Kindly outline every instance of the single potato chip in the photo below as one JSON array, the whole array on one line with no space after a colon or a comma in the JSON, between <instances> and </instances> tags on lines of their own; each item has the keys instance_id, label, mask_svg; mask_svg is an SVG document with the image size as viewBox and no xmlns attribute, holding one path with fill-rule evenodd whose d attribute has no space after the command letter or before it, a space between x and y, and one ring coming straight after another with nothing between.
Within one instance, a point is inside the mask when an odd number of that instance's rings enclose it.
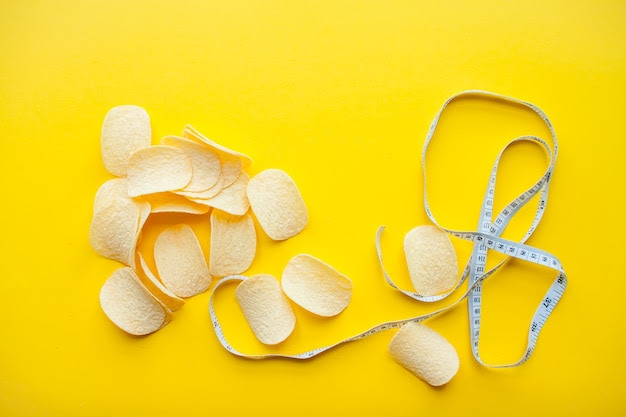
<instances>
[{"instance_id":1,"label":"single potato chip","mask_svg":"<svg viewBox=\"0 0 626 417\"><path fill-rule=\"evenodd\" d=\"M192 165L192 176L190 181L184 188L185 191L197 192L209 189L216 185L221 173L221 163L217 153L207 147L190 140L184 138L173 136L168 136L161 139L161 144L175 147L183 151L189 159Z\"/></svg>"},{"instance_id":2,"label":"single potato chip","mask_svg":"<svg viewBox=\"0 0 626 417\"><path fill-rule=\"evenodd\" d=\"M226 212L230 214L240 216L245 214L248 210L250 206L246 192L246 187L250 177L244 172L241 173L237 180L231 185L221 190L215 197L208 199L201 199L189 198L191 201L218 209Z\"/></svg>"},{"instance_id":3,"label":"single potato chip","mask_svg":"<svg viewBox=\"0 0 626 417\"><path fill-rule=\"evenodd\" d=\"M251 329L259 341L268 345L275 345L285 340L292 332L295 326L295 315L289 302L281 290L278 280L270 275L262 274L249 277L236 287L236 297L239 305Z\"/></svg>"},{"instance_id":4,"label":"single potato chip","mask_svg":"<svg viewBox=\"0 0 626 417\"><path fill-rule=\"evenodd\" d=\"M411 280L416 291L420 294L426 296L436 295L452 289L458 279L458 264L455 250L447 234L438 227L425 225L416 227L407 233L404 240L404 250Z\"/></svg>"},{"instance_id":5,"label":"single potato chip","mask_svg":"<svg viewBox=\"0 0 626 417\"><path fill-rule=\"evenodd\" d=\"M206 214L211 208L207 206L195 203L184 197L171 192L163 192L159 193L151 194L144 196L145 200L149 202L151 209L151 213L159 213L170 212L196 214Z\"/></svg>"},{"instance_id":6,"label":"single potato chip","mask_svg":"<svg viewBox=\"0 0 626 417\"><path fill-rule=\"evenodd\" d=\"M154 244L154 259L158 273L164 285L172 292L180 297L190 297L203 292L209 288L211 279L201 246L193 230L188 225L180 224L161 231Z\"/></svg>"},{"instance_id":7,"label":"single potato chip","mask_svg":"<svg viewBox=\"0 0 626 417\"><path fill-rule=\"evenodd\" d=\"M94 214L91 224L89 237L92 248L101 255L107 258L115 260L130 266L134 266L134 252L139 233L140 217L143 212L137 204L130 199L116 198L102 204Z\"/></svg>"},{"instance_id":8,"label":"single potato chip","mask_svg":"<svg viewBox=\"0 0 626 417\"><path fill-rule=\"evenodd\" d=\"M293 257L285 267L282 277L282 288L286 295L293 301L305 309L317 315L327 317L336 315L343 311L349 304L352 293L352 284L351 280L320 260L310 255L300 254Z\"/></svg>"},{"instance_id":9,"label":"single potato chip","mask_svg":"<svg viewBox=\"0 0 626 417\"><path fill-rule=\"evenodd\" d=\"M256 233L253 221L250 214L246 214L242 216L234 216L219 210L213 210L211 214L211 249L209 265L209 269L212 276L219 277L241 273L248 269L252 263L254 259L256 251Z\"/></svg>"},{"instance_id":10,"label":"single potato chip","mask_svg":"<svg viewBox=\"0 0 626 417\"><path fill-rule=\"evenodd\" d=\"M441 386L450 381L456 374L459 368L459 357L454 347L440 334L420 323L410 322L399 329L390 342L389 351L392 357L404 367L432 386Z\"/></svg>"},{"instance_id":11,"label":"single potato chip","mask_svg":"<svg viewBox=\"0 0 626 417\"><path fill-rule=\"evenodd\" d=\"M135 335L146 335L159 329L169 322L169 314L144 286L131 268L125 267L115 271L104 284L100 292L100 302L102 309L108 318L117 326L128 333Z\"/></svg>"},{"instance_id":12,"label":"single potato chip","mask_svg":"<svg viewBox=\"0 0 626 417\"><path fill-rule=\"evenodd\" d=\"M182 150L170 146L160 145L156 145L136 151L129 159L127 175L128 181L128 195L132 197L159 192L176 190L184 188L190 181L192 177L192 165L189 159Z\"/></svg>"},{"instance_id":13,"label":"single potato chip","mask_svg":"<svg viewBox=\"0 0 626 417\"><path fill-rule=\"evenodd\" d=\"M143 108L132 105L125 105L112 108L106 115L102 126L101 137L101 148L102 158L106 169L114 175L122 177L126 175L130 156L139 149L149 147L151 143L151 129L149 115Z\"/></svg>"},{"instance_id":14,"label":"single potato chip","mask_svg":"<svg viewBox=\"0 0 626 417\"><path fill-rule=\"evenodd\" d=\"M138 251L137 256L139 260L139 266L138 270L144 274L137 273L140 280L151 293L156 298L169 309L173 311L179 310L184 304L184 300L178 297L166 288L151 271L145 261L142 255Z\"/></svg>"},{"instance_id":15,"label":"single potato chip","mask_svg":"<svg viewBox=\"0 0 626 417\"><path fill-rule=\"evenodd\" d=\"M306 206L296 185L293 181L284 171L276 169L268 169L258 174L248 182L247 193L251 208L264 231L272 240L284 240L294 236L301 232L308 222L308 214Z\"/></svg>"}]
</instances>

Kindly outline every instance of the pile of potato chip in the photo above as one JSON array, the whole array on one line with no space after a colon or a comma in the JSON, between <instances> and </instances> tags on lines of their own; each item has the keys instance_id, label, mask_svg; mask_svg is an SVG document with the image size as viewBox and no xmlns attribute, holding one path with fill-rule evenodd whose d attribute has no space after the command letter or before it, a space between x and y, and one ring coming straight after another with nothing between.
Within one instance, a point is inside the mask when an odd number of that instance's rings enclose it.
<instances>
[{"instance_id":1,"label":"pile of potato chip","mask_svg":"<svg viewBox=\"0 0 626 417\"><path fill-rule=\"evenodd\" d=\"M103 122L101 140L102 157L106 169L117 177L104 183L96 193L90 232L90 244L101 255L127 265L113 273L103 286L100 295L102 309L112 322L125 331L135 335L146 335L159 329L170 321L172 313L183 306L184 299L208 290L214 278L243 273L250 267L255 257L257 240L252 213L266 234L273 240L285 240L301 232L308 222L307 208L295 183L285 172L277 169L264 170L252 178L244 171L251 163L251 158L213 142L188 124L180 136L165 136L158 145L151 145L150 117L140 106L116 106L109 111ZM237 297L243 312L253 331L262 342L272 344L280 342L291 333L295 317L286 296L310 311L321 316L333 316L346 308L351 296L351 281L324 263L308 255L298 255L289 262L283 275L282 288L276 279L268 275L254 276L243 282L237 290ZM206 260L195 232L186 224L175 225L161 231L154 244L155 271L151 271L136 248L146 221L151 213L177 212L203 215L210 211L210 258Z\"/></svg>"},{"instance_id":2,"label":"pile of potato chip","mask_svg":"<svg viewBox=\"0 0 626 417\"><path fill-rule=\"evenodd\" d=\"M151 145L151 128L148 113L139 106L118 106L110 110L104 120L101 137L102 157L106 169L117 177L104 183L96 193L89 241L98 254L126 265L113 273L104 284L100 293L101 307L109 319L122 330L134 335L146 335L163 327L172 319L172 313L184 305L184 299L208 290L214 278L240 274L250 267L255 257L257 241L254 218L271 239L279 241L291 238L301 232L309 222L307 208L295 183L284 171L269 168L250 178L245 171L252 162L249 157L215 143L190 126L185 126L181 136L165 136L158 145ZM236 288L236 299L254 335L264 344L275 345L285 340L293 331L296 319L290 300L313 314L323 317L332 317L342 312L349 304L352 294L352 281L324 262L310 255L300 254L293 257L284 268L280 282L273 275L261 274L248 277ZM421 226L410 231L405 238L405 254L413 285L421 295L434 295L448 290L456 283L458 266L454 249L445 233L434 226ZM407 323L392 339L389 350L394 359L431 385L445 385L456 373L460 364L455 349L439 334L421 324ZM158 235L153 248L156 271L151 271L137 247L144 226L150 213L167 213L210 214L211 234L208 264L194 230L186 224L171 225Z\"/></svg>"}]
</instances>

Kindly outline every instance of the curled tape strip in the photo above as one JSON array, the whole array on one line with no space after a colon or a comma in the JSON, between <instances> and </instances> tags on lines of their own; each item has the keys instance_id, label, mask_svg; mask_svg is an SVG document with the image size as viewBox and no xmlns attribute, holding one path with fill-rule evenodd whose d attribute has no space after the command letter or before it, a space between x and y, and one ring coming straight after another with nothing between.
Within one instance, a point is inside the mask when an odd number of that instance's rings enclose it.
<instances>
[{"instance_id":1,"label":"curled tape strip","mask_svg":"<svg viewBox=\"0 0 626 417\"><path fill-rule=\"evenodd\" d=\"M362 339L385 330L398 328L409 322L421 322L455 307L467 298L469 311L471 348L475 359L484 366L500 368L518 366L525 362L533 353L541 330L565 291L568 279L560 262L553 254L525 244L540 222L547 204L548 190L558 151L556 134L548 118L543 111L531 103L489 92L477 90L468 90L450 97L443 105L430 126L422 152L422 166L424 174L424 206L429 219L436 225L453 236L473 242L473 251L457 285L447 293L434 296L425 296L399 288L388 275L384 267L380 242L384 226L378 229L375 242L377 254L385 280L393 288L414 299L424 302L435 302L447 297L457 290L465 281L469 282L467 290L455 301L447 306L427 314L401 320L385 322L334 344L295 354L248 354L237 351L227 340L213 306L213 298L218 288L226 284L245 280L246 276L236 275L222 278L212 290L209 303L209 314L218 340L225 349L235 355L251 359L283 358L298 359L309 359L338 346ZM461 231L442 227L436 220L429 205L426 184L426 154L442 113L452 101L465 96L475 96L499 100L520 105L532 110L540 117L550 130L553 148L541 138L534 136L524 136L514 139L503 148L493 165L483 203L477 231ZM526 350L520 360L507 364L487 364L480 358L479 349L481 319L482 283L506 263L511 257L545 266L556 271L557 276L537 308L529 327ZM498 166L502 156L515 142L527 141L541 147L549 154L550 162L545 172L534 185L511 201L492 221L492 212ZM534 197L539 197L539 203L532 223L519 243L499 237L514 215ZM485 271L489 249L504 254L506 258L491 269Z\"/></svg>"}]
</instances>

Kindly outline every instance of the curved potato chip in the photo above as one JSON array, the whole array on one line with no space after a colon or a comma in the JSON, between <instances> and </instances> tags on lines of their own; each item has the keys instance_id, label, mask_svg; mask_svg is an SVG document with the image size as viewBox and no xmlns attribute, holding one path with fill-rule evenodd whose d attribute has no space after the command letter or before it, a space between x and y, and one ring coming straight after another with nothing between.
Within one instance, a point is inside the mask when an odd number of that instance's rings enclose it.
<instances>
[{"instance_id":1,"label":"curved potato chip","mask_svg":"<svg viewBox=\"0 0 626 417\"><path fill-rule=\"evenodd\" d=\"M296 185L293 181L284 171L276 169L268 169L258 174L249 181L247 188L247 194L252 210L264 231L272 240L284 240L294 236L301 232L308 222L308 214L306 206Z\"/></svg>"},{"instance_id":2,"label":"curved potato chip","mask_svg":"<svg viewBox=\"0 0 626 417\"><path fill-rule=\"evenodd\" d=\"M221 171L221 164L220 159L217 154L205 146L184 138L173 136L166 136L161 141L162 144L178 148L182 150L188 157L192 165L192 176L190 181L184 188L185 191L197 192L209 189L215 185L220 177Z\"/></svg>"},{"instance_id":3,"label":"curved potato chip","mask_svg":"<svg viewBox=\"0 0 626 417\"><path fill-rule=\"evenodd\" d=\"M425 225L416 227L407 233L404 240L404 251L411 280L415 289L419 294L427 296L439 294L451 289L456 283L458 276L458 264L455 250L447 234L438 227Z\"/></svg>"},{"instance_id":4,"label":"curved potato chip","mask_svg":"<svg viewBox=\"0 0 626 417\"><path fill-rule=\"evenodd\" d=\"M392 357L404 367L432 386L440 386L450 381L456 374L459 368L459 357L454 347L440 334L420 323L410 322L399 329L390 342L389 351Z\"/></svg>"},{"instance_id":5,"label":"curved potato chip","mask_svg":"<svg viewBox=\"0 0 626 417\"><path fill-rule=\"evenodd\" d=\"M89 239L91 245L96 252L105 257L130 265L134 265L134 251L140 229L139 230L140 217L143 212L138 205L130 199L116 198L103 204L94 214L91 222Z\"/></svg>"},{"instance_id":6,"label":"curved potato chip","mask_svg":"<svg viewBox=\"0 0 626 417\"><path fill-rule=\"evenodd\" d=\"M102 126L101 137L101 148L102 158L106 169L115 176L125 176L127 171L128 162L131 155L138 150L144 148L149 147L151 143L151 131L149 115L143 108L132 105L125 105L112 108L106 115Z\"/></svg>"},{"instance_id":7,"label":"curved potato chip","mask_svg":"<svg viewBox=\"0 0 626 417\"><path fill-rule=\"evenodd\" d=\"M236 297L239 305L251 329L259 341L268 345L275 345L285 340L293 331L295 324L295 315L289 302L281 290L278 280L270 275L262 274L249 277L236 287Z\"/></svg>"},{"instance_id":8,"label":"curved potato chip","mask_svg":"<svg viewBox=\"0 0 626 417\"><path fill-rule=\"evenodd\" d=\"M179 309L184 305L185 301L174 294L165 287L152 272L147 265L142 255L138 251L137 255L139 260L140 269L143 273L144 276L137 274L140 280L151 293L156 298L168 308L172 311L175 311Z\"/></svg>"},{"instance_id":9,"label":"curved potato chip","mask_svg":"<svg viewBox=\"0 0 626 417\"><path fill-rule=\"evenodd\" d=\"M252 263L254 259L256 251L256 234L254 224L252 218L249 214L242 216L234 216L219 210L214 210L211 214L211 250L209 264L209 269L212 276L219 277L241 273L248 269Z\"/></svg>"},{"instance_id":10,"label":"curved potato chip","mask_svg":"<svg viewBox=\"0 0 626 417\"><path fill-rule=\"evenodd\" d=\"M172 292L180 297L190 297L208 290L211 279L201 246L192 228L184 224L180 224L163 230L156 239L154 246L154 259L158 273L164 285Z\"/></svg>"},{"instance_id":11,"label":"curved potato chip","mask_svg":"<svg viewBox=\"0 0 626 417\"><path fill-rule=\"evenodd\" d=\"M159 329L169 322L169 315L167 311L150 293L142 284L132 269L125 267L117 270L110 276L101 289L100 294L100 302L102 310L113 323L126 332L135 335L146 335Z\"/></svg>"},{"instance_id":12,"label":"curved potato chip","mask_svg":"<svg viewBox=\"0 0 626 417\"><path fill-rule=\"evenodd\" d=\"M204 144L220 153L231 155L236 157L241 160L244 168L248 167L251 164L252 160L249 156L232 150L221 145L209 139L203 135L196 129L190 125L186 125L183 130L182 136L187 139L191 139L200 143Z\"/></svg>"},{"instance_id":13,"label":"curved potato chip","mask_svg":"<svg viewBox=\"0 0 626 417\"><path fill-rule=\"evenodd\" d=\"M293 301L305 309L317 315L327 317L336 315L343 311L349 304L352 292L352 284L351 280L320 260L310 255L300 254L293 257L285 267L282 277L282 288L286 295Z\"/></svg>"},{"instance_id":14,"label":"curved potato chip","mask_svg":"<svg viewBox=\"0 0 626 417\"><path fill-rule=\"evenodd\" d=\"M163 192L161 193L150 194L143 197L150 203L151 209L151 213L175 212L179 213L200 214L206 214L210 209L210 207L195 203L184 197L171 192Z\"/></svg>"},{"instance_id":15,"label":"curved potato chip","mask_svg":"<svg viewBox=\"0 0 626 417\"><path fill-rule=\"evenodd\" d=\"M190 182L192 175L192 166L190 160L182 150L170 146L160 145L156 145L136 151L129 159L127 175L128 181L128 195L132 197L159 192L176 190L184 187Z\"/></svg>"},{"instance_id":16,"label":"curved potato chip","mask_svg":"<svg viewBox=\"0 0 626 417\"><path fill-rule=\"evenodd\" d=\"M241 173L237 180L231 185L221 190L215 197L208 199L201 199L189 198L191 201L208 206L213 207L231 214L240 216L246 213L250 206L246 192L246 187L250 177L244 172Z\"/></svg>"}]
</instances>

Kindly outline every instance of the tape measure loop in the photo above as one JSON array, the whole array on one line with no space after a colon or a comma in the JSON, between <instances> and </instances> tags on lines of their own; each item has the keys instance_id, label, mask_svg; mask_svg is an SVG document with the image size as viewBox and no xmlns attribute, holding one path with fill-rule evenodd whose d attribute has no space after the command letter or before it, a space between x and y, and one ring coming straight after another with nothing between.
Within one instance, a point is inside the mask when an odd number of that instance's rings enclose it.
<instances>
[{"instance_id":1,"label":"tape measure loop","mask_svg":"<svg viewBox=\"0 0 626 417\"><path fill-rule=\"evenodd\" d=\"M448 292L433 296L424 296L412 291L402 290L389 276L384 266L381 245L381 237L385 227L381 226L376 233L375 244L378 258L385 281L394 289L416 300L423 302L436 302L448 297L468 280L468 288L455 302L429 313L411 318L382 323L334 344L294 354L271 354L253 355L239 352L227 341L213 305L213 298L219 287L232 282L244 281L246 276L236 275L223 278L210 291L209 310L212 326L221 345L231 354L250 359L282 358L304 360L312 358L341 345L362 339L386 330L398 328L409 322L420 322L452 309L468 298L471 349L475 360L482 365L495 368L511 367L520 365L530 358L536 347L538 337L547 320L562 297L567 285L567 277L560 261L550 253L525 244L535 231L543 216L547 202L549 185L558 153L558 144L554 128L545 113L533 104L494 93L480 90L469 90L457 94L446 100L431 124L422 149L422 165L424 185L424 210L432 223L451 235L474 243L472 253L456 285ZM528 135L517 137L503 147L493 165L481 209L477 231L455 230L441 226L437 221L429 205L426 183L426 154L442 114L450 103L460 98L472 95L519 105L529 109L539 116L549 129L552 141L552 147L540 137ZM545 266L554 270L558 273L556 278L539 304L529 326L527 345L521 358L513 363L503 364L489 364L483 361L479 353L481 317L482 284L512 258ZM548 156L549 164L544 173L533 185L508 203L496 216L493 222L493 199L496 191L497 173L502 156L515 142L528 141L542 147ZM512 218L531 200L538 197L539 202L532 222L519 242L500 237ZM486 269L489 250L504 254L505 258L491 269Z\"/></svg>"}]
</instances>

